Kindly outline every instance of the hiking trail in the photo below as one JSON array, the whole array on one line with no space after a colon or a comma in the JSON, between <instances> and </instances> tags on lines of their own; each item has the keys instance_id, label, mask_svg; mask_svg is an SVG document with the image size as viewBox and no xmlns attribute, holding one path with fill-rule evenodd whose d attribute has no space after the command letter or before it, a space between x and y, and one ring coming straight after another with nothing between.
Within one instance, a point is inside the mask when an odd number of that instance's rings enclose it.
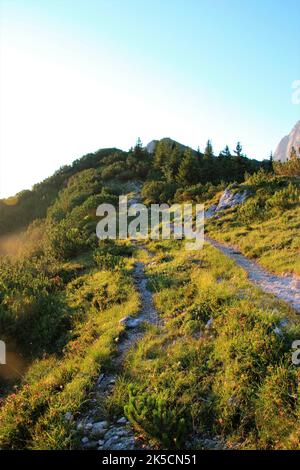
<instances>
[{"instance_id":1,"label":"hiking trail","mask_svg":"<svg viewBox=\"0 0 300 470\"><path fill-rule=\"evenodd\" d=\"M205 236L205 240L213 246L232 259L248 273L249 280L261 288L264 292L272 294L278 298L288 303L298 312L300 312L300 279L292 275L286 275L284 276L272 274L248 258L232 247L225 245L209 237Z\"/></svg>"}]
</instances>

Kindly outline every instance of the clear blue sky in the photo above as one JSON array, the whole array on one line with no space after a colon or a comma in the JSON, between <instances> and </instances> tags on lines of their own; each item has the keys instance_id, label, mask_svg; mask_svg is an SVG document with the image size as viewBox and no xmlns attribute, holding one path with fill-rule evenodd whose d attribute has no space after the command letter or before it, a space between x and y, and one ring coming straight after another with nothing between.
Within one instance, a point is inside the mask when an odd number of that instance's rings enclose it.
<instances>
[{"instance_id":1,"label":"clear blue sky","mask_svg":"<svg viewBox=\"0 0 300 470\"><path fill-rule=\"evenodd\" d=\"M289 132L300 116L300 106L292 103L292 82L300 79L300 49L299 0L46 0L0 0L1 53L0 90L0 138L0 196L8 196L45 178L62 165L99 148L113 146L128 150L139 135L145 144L152 139L168 136L188 145L203 148L207 139L211 138L216 153L227 144L231 147L240 139L248 156L260 159L268 156L283 135Z\"/></svg>"}]
</instances>

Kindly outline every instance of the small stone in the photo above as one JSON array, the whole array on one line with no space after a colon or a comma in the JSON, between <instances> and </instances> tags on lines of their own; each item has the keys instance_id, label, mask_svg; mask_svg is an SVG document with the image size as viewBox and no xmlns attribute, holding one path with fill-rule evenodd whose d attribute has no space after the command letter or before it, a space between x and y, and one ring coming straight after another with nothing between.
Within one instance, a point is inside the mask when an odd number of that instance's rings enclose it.
<instances>
[{"instance_id":1,"label":"small stone","mask_svg":"<svg viewBox=\"0 0 300 470\"><path fill-rule=\"evenodd\" d=\"M85 430L87 430L88 431L92 429L93 428L93 424L92 423L88 423L84 426Z\"/></svg>"},{"instance_id":2,"label":"small stone","mask_svg":"<svg viewBox=\"0 0 300 470\"><path fill-rule=\"evenodd\" d=\"M116 436L121 437L127 436L128 435L128 431L125 429L121 429L123 430L120 430L116 432Z\"/></svg>"},{"instance_id":3,"label":"small stone","mask_svg":"<svg viewBox=\"0 0 300 470\"><path fill-rule=\"evenodd\" d=\"M99 440L98 443L99 446L103 446L105 441L103 440Z\"/></svg>"},{"instance_id":4,"label":"small stone","mask_svg":"<svg viewBox=\"0 0 300 470\"><path fill-rule=\"evenodd\" d=\"M123 425L127 424L127 420L126 417L121 417L117 422L117 424Z\"/></svg>"},{"instance_id":5,"label":"small stone","mask_svg":"<svg viewBox=\"0 0 300 470\"><path fill-rule=\"evenodd\" d=\"M206 322L205 328L208 329L212 326L213 322L213 318L210 318L207 323Z\"/></svg>"},{"instance_id":6,"label":"small stone","mask_svg":"<svg viewBox=\"0 0 300 470\"><path fill-rule=\"evenodd\" d=\"M286 317L285 319L283 319L279 322L279 326L282 328L286 327L289 323L289 321Z\"/></svg>"},{"instance_id":7,"label":"small stone","mask_svg":"<svg viewBox=\"0 0 300 470\"><path fill-rule=\"evenodd\" d=\"M120 439L119 438L119 437L115 435L112 436L112 437L108 439L105 443L105 447L108 448L110 448L112 444L113 444Z\"/></svg>"},{"instance_id":8,"label":"small stone","mask_svg":"<svg viewBox=\"0 0 300 470\"><path fill-rule=\"evenodd\" d=\"M96 421L93 425L93 427L97 426L100 427L107 428L109 425L107 421L105 420L97 422Z\"/></svg>"},{"instance_id":9,"label":"small stone","mask_svg":"<svg viewBox=\"0 0 300 470\"><path fill-rule=\"evenodd\" d=\"M280 336L281 334L282 336L282 330L280 328L276 327L273 329L273 331L275 334Z\"/></svg>"},{"instance_id":10,"label":"small stone","mask_svg":"<svg viewBox=\"0 0 300 470\"><path fill-rule=\"evenodd\" d=\"M101 374L100 375L97 381L97 385L99 386L104 378L104 374L103 373Z\"/></svg>"},{"instance_id":11,"label":"small stone","mask_svg":"<svg viewBox=\"0 0 300 470\"><path fill-rule=\"evenodd\" d=\"M107 421L101 421L103 422L98 422L93 424L92 430L91 432L93 436L98 436L102 437L107 431L108 424Z\"/></svg>"},{"instance_id":12,"label":"small stone","mask_svg":"<svg viewBox=\"0 0 300 470\"><path fill-rule=\"evenodd\" d=\"M89 442L89 438L87 437L83 437L81 440L82 444L87 444Z\"/></svg>"},{"instance_id":13,"label":"small stone","mask_svg":"<svg viewBox=\"0 0 300 470\"><path fill-rule=\"evenodd\" d=\"M96 441L91 441L85 444L84 445L85 448L90 449L94 449L98 446L98 442Z\"/></svg>"},{"instance_id":14,"label":"small stone","mask_svg":"<svg viewBox=\"0 0 300 470\"><path fill-rule=\"evenodd\" d=\"M121 324L125 326L126 328L133 329L137 327L139 325L140 321L139 319L131 317L132 316L128 316L123 318L118 322Z\"/></svg>"},{"instance_id":15,"label":"small stone","mask_svg":"<svg viewBox=\"0 0 300 470\"><path fill-rule=\"evenodd\" d=\"M65 420L68 421L72 421L73 419L73 414L70 412L66 412L64 416Z\"/></svg>"}]
</instances>

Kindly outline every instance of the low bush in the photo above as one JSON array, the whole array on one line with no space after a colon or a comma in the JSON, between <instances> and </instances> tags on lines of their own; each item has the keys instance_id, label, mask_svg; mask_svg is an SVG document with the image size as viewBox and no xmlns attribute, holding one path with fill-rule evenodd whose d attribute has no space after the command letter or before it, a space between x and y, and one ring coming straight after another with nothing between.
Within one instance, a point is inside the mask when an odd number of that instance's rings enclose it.
<instances>
[{"instance_id":1,"label":"low bush","mask_svg":"<svg viewBox=\"0 0 300 470\"><path fill-rule=\"evenodd\" d=\"M237 214L237 219L242 223L247 225L252 223L256 221L262 220L266 217L265 206L265 202L260 198L252 198L245 201L239 208Z\"/></svg>"},{"instance_id":2,"label":"low bush","mask_svg":"<svg viewBox=\"0 0 300 470\"><path fill-rule=\"evenodd\" d=\"M151 438L162 444L165 449L181 449L191 428L190 422L190 418L187 413L181 410L173 408L164 400L153 394L150 394L146 391L137 390L131 383L129 386L129 399L128 403L124 408L125 414L135 428L145 433L151 440Z\"/></svg>"},{"instance_id":3,"label":"low bush","mask_svg":"<svg viewBox=\"0 0 300 470\"><path fill-rule=\"evenodd\" d=\"M267 200L267 207L276 209L281 210L287 209L291 207L295 204L300 202L300 190L294 184L290 183L287 187L275 192L272 197Z\"/></svg>"},{"instance_id":4,"label":"low bush","mask_svg":"<svg viewBox=\"0 0 300 470\"><path fill-rule=\"evenodd\" d=\"M122 268L124 265L124 260L119 256L114 255L109 253L104 254L100 251L96 251L93 256L93 259L97 267L102 270L113 270L117 268Z\"/></svg>"}]
</instances>

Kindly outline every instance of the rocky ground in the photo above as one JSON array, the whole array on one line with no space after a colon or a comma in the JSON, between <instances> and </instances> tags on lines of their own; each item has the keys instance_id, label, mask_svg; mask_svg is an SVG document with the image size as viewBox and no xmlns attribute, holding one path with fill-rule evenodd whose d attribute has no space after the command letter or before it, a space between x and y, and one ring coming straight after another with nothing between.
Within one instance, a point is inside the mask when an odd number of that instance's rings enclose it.
<instances>
[{"instance_id":1,"label":"rocky ground","mask_svg":"<svg viewBox=\"0 0 300 470\"><path fill-rule=\"evenodd\" d=\"M125 332L120 341L117 355L114 362L114 366L115 374L101 374L98 379L95 389L90 400L88 411L79 418L76 423L76 430L81 436L81 449L116 450L134 449L145 448L145 444L136 436L131 428L127 419L123 416L110 421L98 419L99 413L99 403L103 403L106 397L111 393L116 381L118 374L122 369L122 364L124 360L126 353L143 334L141 326L145 323L158 324L159 320L157 312L153 304L151 292L147 289L147 279L144 272L144 264L138 261L135 266L133 277L140 295L141 303L140 315L136 317L126 317L121 320L125 327ZM66 419L73 419L73 416L66 416Z\"/></svg>"}]
</instances>

